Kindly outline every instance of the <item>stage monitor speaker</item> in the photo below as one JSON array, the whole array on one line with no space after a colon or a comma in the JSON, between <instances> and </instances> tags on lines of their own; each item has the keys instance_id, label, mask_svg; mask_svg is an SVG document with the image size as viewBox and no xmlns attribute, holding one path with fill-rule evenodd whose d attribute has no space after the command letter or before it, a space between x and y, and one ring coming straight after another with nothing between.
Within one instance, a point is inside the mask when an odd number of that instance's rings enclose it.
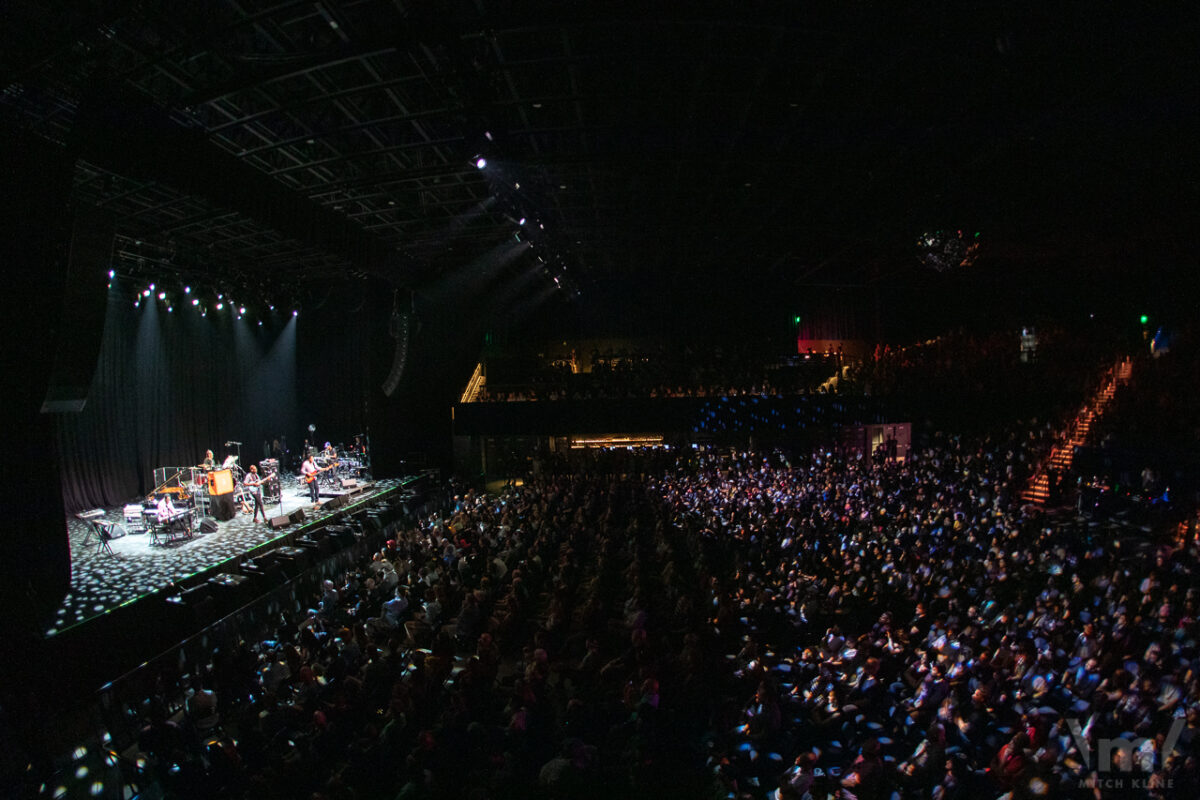
<instances>
[{"instance_id":1,"label":"stage monitor speaker","mask_svg":"<svg viewBox=\"0 0 1200 800\"><path fill-rule=\"evenodd\" d=\"M234 506L232 494L216 495L210 499L210 505L212 516L219 521L228 521L234 518L236 511Z\"/></svg>"},{"instance_id":2,"label":"stage monitor speaker","mask_svg":"<svg viewBox=\"0 0 1200 800\"><path fill-rule=\"evenodd\" d=\"M342 479L341 484L343 489L353 489L358 487L358 479Z\"/></svg>"},{"instance_id":3,"label":"stage monitor speaker","mask_svg":"<svg viewBox=\"0 0 1200 800\"><path fill-rule=\"evenodd\" d=\"M289 515L283 515L270 518L269 521L269 525L272 529L277 530L284 528L291 524L291 519Z\"/></svg>"},{"instance_id":4,"label":"stage monitor speaker","mask_svg":"<svg viewBox=\"0 0 1200 800\"><path fill-rule=\"evenodd\" d=\"M347 497L346 495L336 495L324 503L322 507L324 510L329 511L337 510L345 505Z\"/></svg>"},{"instance_id":5,"label":"stage monitor speaker","mask_svg":"<svg viewBox=\"0 0 1200 800\"><path fill-rule=\"evenodd\" d=\"M296 509L287 516L291 523L300 523L306 521L306 516L303 509Z\"/></svg>"},{"instance_id":6,"label":"stage monitor speaker","mask_svg":"<svg viewBox=\"0 0 1200 800\"><path fill-rule=\"evenodd\" d=\"M76 210L71 232L70 245L63 295L63 310L57 335L55 356L47 393L41 409L43 413L77 413L83 410L87 400L100 352L109 292L105 289L112 258L116 218L106 210L81 206Z\"/></svg>"},{"instance_id":7,"label":"stage monitor speaker","mask_svg":"<svg viewBox=\"0 0 1200 800\"><path fill-rule=\"evenodd\" d=\"M199 530L203 533L215 533L218 529L218 523L215 518L205 516L207 517L202 517L199 523Z\"/></svg>"}]
</instances>

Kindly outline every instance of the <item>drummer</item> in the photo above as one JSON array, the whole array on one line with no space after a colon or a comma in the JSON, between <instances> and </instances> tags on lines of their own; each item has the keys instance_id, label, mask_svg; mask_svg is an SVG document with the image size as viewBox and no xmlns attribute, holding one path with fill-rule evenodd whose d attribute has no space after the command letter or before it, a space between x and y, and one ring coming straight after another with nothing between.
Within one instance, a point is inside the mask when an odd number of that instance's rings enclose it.
<instances>
[{"instance_id":1,"label":"drummer","mask_svg":"<svg viewBox=\"0 0 1200 800\"><path fill-rule=\"evenodd\" d=\"M207 472L213 471L215 468L215 460L213 451L211 449L206 451L205 457L200 467Z\"/></svg>"},{"instance_id":2,"label":"drummer","mask_svg":"<svg viewBox=\"0 0 1200 800\"><path fill-rule=\"evenodd\" d=\"M337 453L336 449L332 445L330 441L325 442L322 454L325 459L334 459L337 457Z\"/></svg>"}]
</instances>

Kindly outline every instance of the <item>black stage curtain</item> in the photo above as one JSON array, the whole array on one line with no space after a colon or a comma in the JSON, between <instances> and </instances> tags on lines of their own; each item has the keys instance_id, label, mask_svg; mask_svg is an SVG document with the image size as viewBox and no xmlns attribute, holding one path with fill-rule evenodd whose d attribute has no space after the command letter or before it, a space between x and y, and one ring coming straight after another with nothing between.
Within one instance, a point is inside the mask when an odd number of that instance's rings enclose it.
<instances>
[{"instance_id":1,"label":"black stage curtain","mask_svg":"<svg viewBox=\"0 0 1200 800\"><path fill-rule=\"evenodd\" d=\"M375 350L383 344L391 345L386 326L392 292L373 283L344 286L330 290L305 305L300 318L303 324L297 329L298 349L304 355L297 367L302 428L293 450L299 451L306 440L320 449L325 442L350 446L355 435L369 432L370 408L383 395L380 386L382 379L374 365L380 363ZM306 427L311 424L317 428L311 437Z\"/></svg>"},{"instance_id":2,"label":"black stage curtain","mask_svg":"<svg viewBox=\"0 0 1200 800\"><path fill-rule=\"evenodd\" d=\"M139 307L115 284L111 289L101 350L87 405L81 413L59 415L57 438L66 511L121 505L153 490L154 468L200 464L206 449L213 449L218 458L237 449L222 446L229 440L242 442L241 462L244 467L261 459L263 439L298 430L296 399L296 320L288 314L271 319L235 319L228 308L202 316L177 289L173 314L156 296L142 299Z\"/></svg>"}]
</instances>

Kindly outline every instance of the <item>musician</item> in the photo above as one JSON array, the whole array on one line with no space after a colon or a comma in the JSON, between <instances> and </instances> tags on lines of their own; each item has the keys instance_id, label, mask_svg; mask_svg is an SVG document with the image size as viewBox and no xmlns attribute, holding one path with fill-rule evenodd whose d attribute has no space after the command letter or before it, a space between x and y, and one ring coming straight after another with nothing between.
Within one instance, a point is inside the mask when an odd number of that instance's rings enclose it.
<instances>
[{"instance_id":1,"label":"musician","mask_svg":"<svg viewBox=\"0 0 1200 800\"><path fill-rule=\"evenodd\" d=\"M211 449L206 451L205 458L200 466L207 472L215 471L216 465L213 451Z\"/></svg>"},{"instance_id":2,"label":"musician","mask_svg":"<svg viewBox=\"0 0 1200 800\"><path fill-rule=\"evenodd\" d=\"M306 455L301 467L301 473L307 483L311 501L315 505L319 505L319 489L317 479L320 469L316 466L313 454L309 451Z\"/></svg>"},{"instance_id":3,"label":"musician","mask_svg":"<svg viewBox=\"0 0 1200 800\"><path fill-rule=\"evenodd\" d=\"M336 450L329 441L325 442L322 455L328 460L336 458L337 454Z\"/></svg>"},{"instance_id":4,"label":"musician","mask_svg":"<svg viewBox=\"0 0 1200 800\"><path fill-rule=\"evenodd\" d=\"M173 504L170 494L165 492L160 494L156 510L156 516L159 524L166 524L178 512Z\"/></svg>"},{"instance_id":5,"label":"musician","mask_svg":"<svg viewBox=\"0 0 1200 800\"><path fill-rule=\"evenodd\" d=\"M268 521L263 501L262 488L262 480L259 475L257 465L251 464L243 479L244 494L253 500L253 511L252 524L258 521L258 514L262 512L262 520L264 524Z\"/></svg>"}]
</instances>

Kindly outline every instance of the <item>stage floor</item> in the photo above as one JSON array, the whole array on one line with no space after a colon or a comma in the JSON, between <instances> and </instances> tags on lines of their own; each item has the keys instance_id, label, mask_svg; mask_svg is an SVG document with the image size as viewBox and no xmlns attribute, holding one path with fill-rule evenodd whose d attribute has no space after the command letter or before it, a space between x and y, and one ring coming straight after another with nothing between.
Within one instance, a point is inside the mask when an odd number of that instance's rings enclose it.
<instances>
[{"instance_id":1,"label":"stage floor","mask_svg":"<svg viewBox=\"0 0 1200 800\"><path fill-rule=\"evenodd\" d=\"M71 585L46 636L52 636L225 561L239 557L255 548L294 533L299 524L277 530L262 522L252 523L251 516L240 512L233 519L219 523L216 533L196 533L189 539L178 539L168 544L152 545L150 533L132 533L110 541L112 555L99 549L89 524L72 516L67 519L72 563ZM298 482L282 487L282 511L279 501L266 506L270 516L286 515L297 508L305 510L307 523L338 512L314 511L306 490ZM403 483L399 478L374 482L369 490L355 495L353 504L372 498ZM123 508L107 509L104 520L123 524ZM322 504L335 494L324 487L321 492Z\"/></svg>"}]
</instances>

